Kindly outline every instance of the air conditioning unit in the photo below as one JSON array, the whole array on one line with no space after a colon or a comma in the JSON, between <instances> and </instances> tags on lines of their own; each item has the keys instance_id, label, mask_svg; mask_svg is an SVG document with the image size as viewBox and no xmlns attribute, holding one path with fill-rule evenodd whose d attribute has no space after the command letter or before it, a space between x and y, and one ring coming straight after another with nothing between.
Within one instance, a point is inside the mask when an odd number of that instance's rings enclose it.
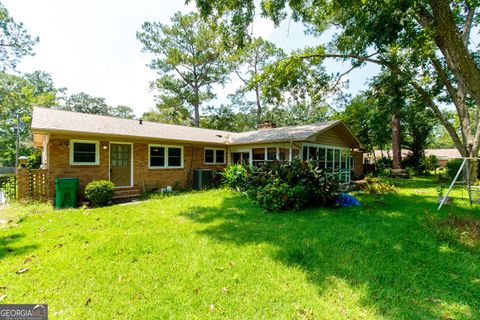
<instances>
[{"instance_id":1,"label":"air conditioning unit","mask_svg":"<svg viewBox=\"0 0 480 320\"><path fill-rule=\"evenodd\" d=\"M214 178L214 171L210 169L195 169L194 172L194 181L193 186L195 190L199 190L209 188L213 186Z\"/></svg>"}]
</instances>

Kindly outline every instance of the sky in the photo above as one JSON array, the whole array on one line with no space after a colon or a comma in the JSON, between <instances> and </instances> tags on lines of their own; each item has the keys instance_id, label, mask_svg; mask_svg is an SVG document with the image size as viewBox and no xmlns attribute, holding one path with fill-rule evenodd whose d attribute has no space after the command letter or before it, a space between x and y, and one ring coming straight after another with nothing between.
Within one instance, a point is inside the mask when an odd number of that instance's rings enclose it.
<instances>
[{"instance_id":1,"label":"sky","mask_svg":"<svg viewBox=\"0 0 480 320\"><path fill-rule=\"evenodd\" d=\"M56 87L66 87L68 95L84 91L92 96L104 97L109 105L127 105L133 108L137 116L155 106L154 93L149 91L149 83L157 78L157 74L146 66L150 59L147 54L141 52L142 46L135 36L144 21L158 21L168 24L172 15L178 11L186 13L196 10L193 4L186 6L183 0L137 0L133 1L119 0L85 0L81 1L49 0L2 0L3 3L17 22L22 22L30 34L39 37L41 41L34 47L35 55L31 57L25 57L17 68L21 72L46 71L52 75ZM254 35L271 41L288 52L311 45L327 42L331 34L326 34L319 39L304 34L304 28L302 24L285 21L276 29L269 20L257 16L253 25ZM365 88L365 81L378 72L378 66L368 65L351 73L347 76L350 85L348 92L354 95ZM241 84L240 80L232 76L232 80L223 87L214 87L218 99L212 103L226 103L228 94L234 92ZM349 68L349 63L326 60L325 65L329 73L341 73Z\"/></svg>"}]
</instances>

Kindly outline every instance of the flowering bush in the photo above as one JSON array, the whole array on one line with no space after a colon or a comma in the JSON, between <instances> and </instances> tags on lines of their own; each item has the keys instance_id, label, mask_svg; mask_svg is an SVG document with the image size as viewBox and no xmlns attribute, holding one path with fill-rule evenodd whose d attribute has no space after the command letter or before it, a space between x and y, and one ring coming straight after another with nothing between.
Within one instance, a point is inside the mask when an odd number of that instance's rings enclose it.
<instances>
[{"instance_id":1,"label":"flowering bush","mask_svg":"<svg viewBox=\"0 0 480 320\"><path fill-rule=\"evenodd\" d=\"M224 185L245 192L266 211L276 212L288 210L297 210L311 206L327 206L334 205L337 197L337 192L339 183L324 169L318 167L315 163L296 160L290 162L272 162L258 167L242 165L235 165L227 167L223 173Z\"/></svg>"}]
</instances>

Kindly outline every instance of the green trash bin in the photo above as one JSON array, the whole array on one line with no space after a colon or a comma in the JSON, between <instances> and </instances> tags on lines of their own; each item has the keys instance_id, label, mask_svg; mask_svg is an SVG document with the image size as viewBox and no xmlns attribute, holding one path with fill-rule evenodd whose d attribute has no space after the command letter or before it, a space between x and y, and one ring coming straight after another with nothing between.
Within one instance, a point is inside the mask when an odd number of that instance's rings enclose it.
<instances>
[{"instance_id":1,"label":"green trash bin","mask_svg":"<svg viewBox=\"0 0 480 320\"><path fill-rule=\"evenodd\" d=\"M55 204L57 209L64 208L71 208L76 207L77 199L77 191L79 179L75 178L56 178L56 193Z\"/></svg>"}]
</instances>

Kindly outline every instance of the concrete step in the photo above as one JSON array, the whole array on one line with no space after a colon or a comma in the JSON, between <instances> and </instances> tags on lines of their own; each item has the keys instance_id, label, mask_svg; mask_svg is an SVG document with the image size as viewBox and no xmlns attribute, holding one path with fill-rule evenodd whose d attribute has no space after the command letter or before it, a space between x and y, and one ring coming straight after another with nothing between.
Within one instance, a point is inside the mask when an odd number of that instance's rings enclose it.
<instances>
[{"instance_id":1,"label":"concrete step","mask_svg":"<svg viewBox=\"0 0 480 320\"><path fill-rule=\"evenodd\" d=\"M113 198L114 200L121 199L126 199L139 197L141 194L140 190L132 188L123 188L121 189L116 189L114 192Z\"/></svg>"}]
</instances>

